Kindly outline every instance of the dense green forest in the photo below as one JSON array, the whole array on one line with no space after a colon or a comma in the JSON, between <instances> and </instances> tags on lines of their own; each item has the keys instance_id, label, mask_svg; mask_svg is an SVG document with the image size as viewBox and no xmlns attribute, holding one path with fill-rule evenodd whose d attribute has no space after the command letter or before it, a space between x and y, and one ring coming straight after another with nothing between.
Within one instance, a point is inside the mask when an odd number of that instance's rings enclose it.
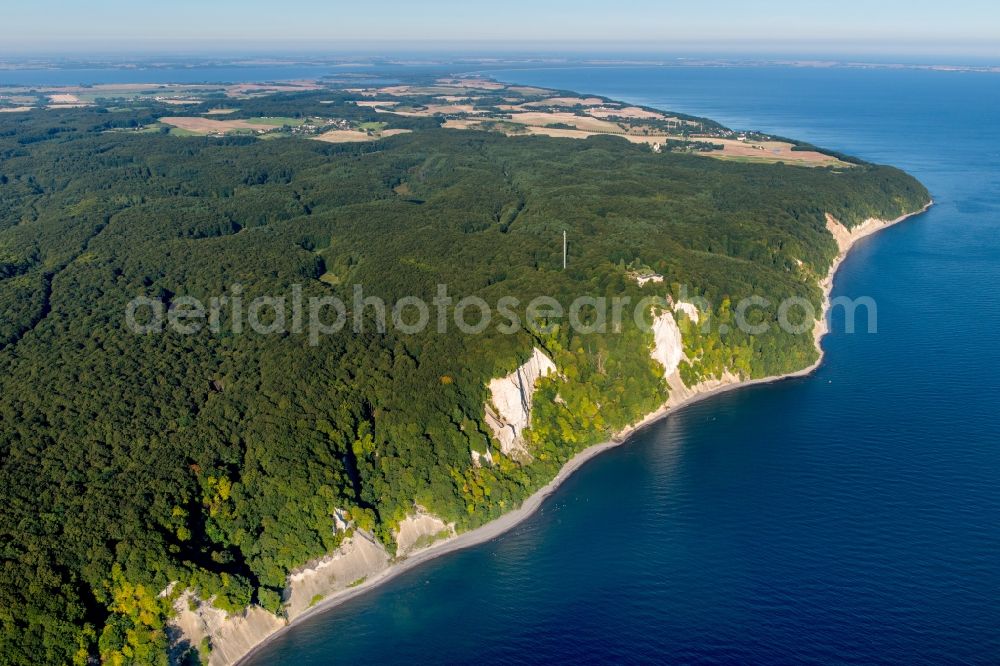
<instances>
[{"instance_id":1,"label":"dense green forest","mask_svg":"<svg viewBox=\"0 0 1000 666\"><path fill-rule=\"evenodd\" d=\"M137 335L123 325L126 304L139 295L169 303L185 295L207 300L241 284L243 298L287 293L298 283L306 297L337 294L349 303L354 284L391 302L407 294L432 299L440 283L455 297L553 297L650 295L627 276L629 266L645 266L666 277L659 291L702 297L713 305L707 321L726 323L738 298L802 296L820 306L818 282L837 252L823 220L828 212L852 226L870 216L891 218L924 205L929 195L919 183L894 168L862 164L841 169L726 162L694 155L662 153L609 136L577 140L440 129L432 118L396 118L393 124L416 131L372 142L331 144L305 138L199 137L115 131L152 122L168 110L88 108L0 115L0 623L0 664L120 663L157 663L166 660L165 601L155 594L176 579L235 611L254 601L277 613L287 572L337 547L331 516L341 506L384 542L416 502L466 530L494 518L549 480L572 454L655 409L668 393L650 353L651 336L627 320L622 330L587 334L559 325L507 335L491 327L481 334L381 331L369 320L362 331L325 336L313 346L304 334L239 334L228 319L215 331ZM490 431L482 419L487 382L521 363L534 345L554 358L562 375L542 383L530 436L532 463L518 463L498 455L494 466L473 467L469 450L487 450ZM817 356L810 335L792 335L773 326L762 336L686 324L690 382L730 370L754 378L803 367ZM350 95L325 93L270 96L242 102L238 117L325 114L365 121L387 119L345 102ZM568 269L562 270L562 231L570 237Z\"/></svg>"}]
</instances>

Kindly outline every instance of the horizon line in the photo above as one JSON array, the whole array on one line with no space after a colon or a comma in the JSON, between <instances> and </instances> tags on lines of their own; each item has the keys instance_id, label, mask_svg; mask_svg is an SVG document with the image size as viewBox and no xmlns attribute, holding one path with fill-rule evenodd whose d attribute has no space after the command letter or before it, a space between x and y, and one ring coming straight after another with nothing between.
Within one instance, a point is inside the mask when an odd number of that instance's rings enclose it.
<instances>
[{"instance_id":1,"label":"horizon line","mask_svg":"<svg viewBox=\"0 0 1000 666\"><path fill-rule=\"evenodd\" d=\"M845 57L874 54L913 57L939 57L956 56L1000 59L1000 45L996 40L982 39L961 40L904 38L891 40L866 38L726 39L703 40L693 39L595 39L591 38L531 39L335 38L311 38L299 39L283 37L258 39L239 37L173 39L169 38L53 39L47 43L34 39L20 39L13 37L0 48L0 57L33 55L51 57L109 55L131 55L136 56L175 55L196 50L208 55L262 55L275 53L325 55L394 55L410 53L435 53L456 55L456 51L472 56L505 55L528 52L540 54L570 53L692 55L720 54L759 55L837 55Z\"/></svg>"}]
</instances>

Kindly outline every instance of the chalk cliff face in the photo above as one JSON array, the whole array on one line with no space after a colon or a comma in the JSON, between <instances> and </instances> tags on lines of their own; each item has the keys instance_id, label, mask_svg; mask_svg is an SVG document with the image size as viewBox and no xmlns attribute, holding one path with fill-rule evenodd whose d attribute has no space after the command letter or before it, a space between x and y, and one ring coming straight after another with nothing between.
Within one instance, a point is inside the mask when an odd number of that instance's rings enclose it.
<instances>
[{"instance_id":1,"label":"chalk cliff face","mask_svg":"<svg viewBox=\"0 0 1000 666\"><path fill-rule=\"evenodd\" d=\"M317 597L325 597L344 589L377 573L388 567L390 558L386 550L367 533L356 531L353 535L344 541L338 549L314 565L290 575L284 595L285 607L289 620L294 619L318 601Z\"/></svg>"},{"instance_id":2,"label":"chalk cliff face","mask_svg":"<svg viewBox=\"0 0 1000 666\"><path fill-rule=\"evenodd\" d=\"M653 321L652 328L654 339L654 347L651 353L653 358L664 367L664 376L668 377L675 373L684 355L681 333L671 312L662 312Z\"/></svg>"},{"instance_id":3,"label":"chalk cliff face","mask_svg":"<svg viewBox=\"0 0 1000 666\"><path fill-rule=\"evenodd\" d=\"M691 303L682 301L678 301L674 306L674 311L678 313L682 312L695 324L699 323L699 313L695 305Z\"/></svg>"},{"instance_id":4,"label":"chalk cliff face","mask_svg":"<svg viewBox=\"0 0 1000 666\"><path fill-rule=\"evenodd\" d=\"M207 636L210 642L211 654L208 662L210 666L227 666L234 663L264 639L285 626L286 621L257 606L251 606L242 614L230 615L206 601L199 599L188 589L174 603L175 615L170 621L168 627L176 645L198 648Z\"/></svg>"},{"instance_id":5,"label":"chalk cliff face","mask_svg":"<svg viewBox=\"0 0 1000 666\"><path fill-rule=\"evenodd\" d=\"M455 533L454 524L447 524L439 518L433 515L421 512L407 517L401 521L395 534L397 546L397 556L407 555L431 543L439 537L451 536Z\"/></svg>"},{"instance_id":6,"label":"chalk cliff face","mask_svg":"<svg viewBox=\"0 0 1000 666\"><path fill-rule=\"evenodd\" d=\"M211 649L209 666L229 666L244 656L257 645L326 598L345 591L388 569L392 560L390 553L367 532L356 530L333 553L289 575L283 597L284 618L274 615L258 606L251 606L243 613L229 614L205 600L198 599L191 590L184 591L174 603L175 613L168 624L172 645L172 663L179 663L180 652L187 647L198 648L207 637ZM420 550L439 538L455 535L455 526L421 510L401 521L396 533L397 557L404 557ZM173 588L173 583L163 594L169 594Z\"/></svg>"},{"instance_id":7,"label":"chalk cliff face","mask_svg":"<svg viewBox=\"0 0 1000 666\"><path fill-rule=\"evenodd\" d=\"M669 399L659 412L678 405L697 395L741 381L740 377L728 371L724 372L720 378L707 380L692 386L686 385L680 376L679 367L681 361L686 359L681 333L676 323L675 314L666 311L653 320L654 349L651 353L652 357L664 367L664 377L670 391ZM682 312L696 323L700 320L697 308L691 303L679 302L674 305L674 312Z\"/></svg>"},{"instance_id":8,"label":"chalk cliff face","mask_svg":"<svg viewBox=\"0 0 1000 666\"><path fill-rule=\"evenodd\" d=\"M490 400L485 406L486 421L500 445L501 451L508 456L527 455L523 438L523 431L530 426L531 406L536 384L540 378L556 371L556 367L552 360L537 348L534 348L531 357L514 371L505 377L494 379L489 384Z\"/></svg>"},{"instance_id":9,"label":"chalk cliff face","mask_svg":"<svg viewBox=\"0 0 1000 666\"><path fill-rule=\"evenodd\" d=\"M492 466L494 464L494 460L491 451L487 449L485 453L481 453L475 450L470 451L473 464L476 468L480 468L484 465Z\"/></svg>"},{"instance_id":10,"label":"chalk cliff face","mask_svg":"<svg viewBox=\"0 0 1000 666\"><path fill-rule=\"evenodd\" d=\"M385 548L370 535L356 530L338 549L317 562L290 575L283 596L285 617L279 617L258 606L251 606L241 614L229 614L213 605L210 600L201 600L190 590L184 591L174 603L175 614L167 625L172 638L172 663L178 662L178 652L184 647L198 648L207 637L211 650L208 666L229 666L237 661L265 639L305 612L324 598L347 589L387 569L391 559Z\"/></svg>"},{"instance_id":11,"label":"chalk cliff face","mask_svg":"<svg viewBox=\"0 0 1000 666\"><path fill-rule=\"evenodd\" d=\"M876 218L868 218L858 225L849 229L831 214L826 213L826 227L837 243L840 255L844 255L857 241L896 223L901 220L888 220Z\"/></svg>"}]
</instances>

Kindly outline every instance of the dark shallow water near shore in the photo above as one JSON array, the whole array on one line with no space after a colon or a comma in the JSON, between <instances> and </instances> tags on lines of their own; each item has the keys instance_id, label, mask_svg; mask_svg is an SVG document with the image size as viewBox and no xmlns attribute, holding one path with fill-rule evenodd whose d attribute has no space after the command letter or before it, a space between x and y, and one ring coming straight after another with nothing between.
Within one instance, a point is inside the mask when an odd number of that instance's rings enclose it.
<instances>
[{"instance_id":1,"label":"dark shallow water near shore","mask_svg":"<svg viewBox=\"0 0 1000 666\"><path fill-rule=\"evenodd\" d=\"M878 70L581 68L504 72L500 78L606 95L715 118L725 123L792 136L909 170L931 189L938 204L931 212L862 242L841 268L834 294L874 297L878 304L878 335L847 335L835 324L824 365L811 377L740 390L689 407L641 433L626 445L593 460L568 480L534 517L497 540L441 558L290 630L253 657L252 664L596 662L667 661L677 663L998 663L1000 651L1000 294L1000 75Z\"/></svg>"}]
</instances>

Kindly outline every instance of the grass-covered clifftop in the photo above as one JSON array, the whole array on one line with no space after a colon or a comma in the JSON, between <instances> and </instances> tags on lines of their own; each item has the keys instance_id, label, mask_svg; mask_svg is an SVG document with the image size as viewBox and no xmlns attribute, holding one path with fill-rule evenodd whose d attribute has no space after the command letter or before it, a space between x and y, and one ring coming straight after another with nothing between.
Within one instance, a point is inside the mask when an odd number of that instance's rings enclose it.
<instances>
[{"instance_id":1,"label":"grass-covered clifftop","mask_svg":"<svg viewBox=\"0 0 1000 666\"><path fill-rule=\"evenodd\" d=\"M315 347L304 334L264 335L234 332L232 322L194 334L136 335L123 326L127 303L140 294L170 304L185 295L207 300L240 285L245 302L261 295L339 296L350 303L354 284L390 303L406 295L432 299L444 283L453 299L550 296L567 303L579 295L640 298L654 292L701 297L711 304L710 321L727 323L739 298L761 293L773 302L796 295L819 305L819 280L838 251L824 224L828 212L849 226L870 217L891 218L924 206L929 195L918 182L895 168L863 164L815 168L718 160L687 152L662 152L617 137L557 138L438 127L444 118L387 115L349 103L350 94L323 92L240 100L238 116L334 116L355 123L382 121L413 132L371 141L325 143L303 136L182 137L162 131L132 131L178 110L154 103L0 115L0 590L0 662L65 663L92 655L136 664L165 659L164 601L155 594L175 579L235 610L253 601L277 612L287 572L337 547L332 512L341 507L384 541L415 502L465 529L497 517L547 481L574 452L639 418L666 399L662 373L649 356L650 337L627 319L621 330L584 335L563 324L548 332L506 335L491 327L481 334L379 331L367 319L364 332L324 336ZM474 467L469 451L487 449L490 433L482 418L488 380L514 368L537 345L553 356L563 379L543 389L531 435L533 463L497 457L495 466ZM684 370L694 381L726 370L757 378L806 366L817 356L812 337L778 329L756 336L715 327L697 336L700 357ZM665 277L659 288L640 288L627 274L637 266ZM562 270L562 232L569 236L568 269ZM754 316L770 321L776 313L763 307Z\"/></svg>"}]
</instances>

